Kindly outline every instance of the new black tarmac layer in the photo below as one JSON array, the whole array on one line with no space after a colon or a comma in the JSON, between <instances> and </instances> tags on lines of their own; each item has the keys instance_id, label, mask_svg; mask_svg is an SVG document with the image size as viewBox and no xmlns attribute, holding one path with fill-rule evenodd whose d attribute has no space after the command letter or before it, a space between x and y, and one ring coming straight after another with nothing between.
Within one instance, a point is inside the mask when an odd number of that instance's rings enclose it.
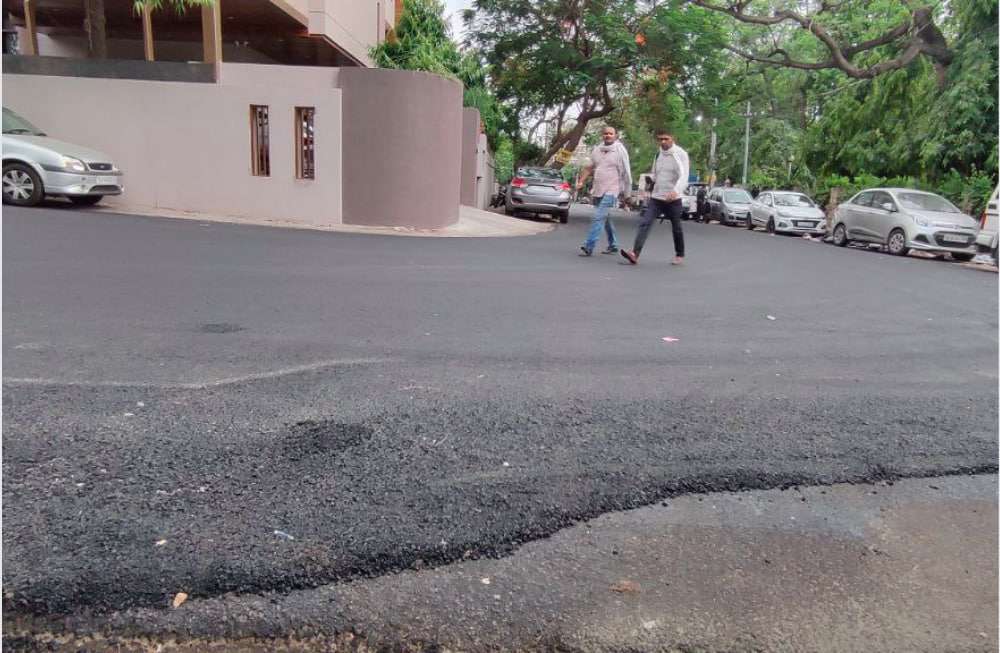
<instances>
[{"instance_id":1,"label":"new black tarmac layer","mask_svg":"<svg viewBox=\"0 0 1000 653\"><path fill-rule=\"evenodd\" d=\"M683 494L986 472L997 470L997 275L944 262L902 258L712 225L686 225L688 261L672 268L669 229L655 226L639 266L620 265L620 256L577 257L589 216L584 208L552 233L525 238L412 239L238 226L55 209L5 209L3 217L3 577L6 615L27 617L166 606L179 591L202 599L230 593L290 592L343 580L503 554L585 519ZM618 216L624 241L634 234L634 217Z\"/></svg>"}]
</instances>

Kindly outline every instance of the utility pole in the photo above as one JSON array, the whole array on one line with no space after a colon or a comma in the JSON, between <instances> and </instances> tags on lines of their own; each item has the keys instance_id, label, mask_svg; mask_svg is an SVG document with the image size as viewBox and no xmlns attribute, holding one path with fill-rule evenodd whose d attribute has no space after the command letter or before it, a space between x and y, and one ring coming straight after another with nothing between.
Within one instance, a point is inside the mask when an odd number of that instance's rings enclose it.
<instances>
[{"instance_id":1,"label":"utility pole","mask_svg":"<svg viewBox=\"0 0 1000 653\"><path fill-rule=\"evenodd\" d=\"M750 131L751 103L748 99L747 104L746 112L744 116L746 120L745 125L744 161L743 165L742 184L744 188L746 187L748 178L749 152Z\"/></svg>"},{"instance_id":2,"label":"utility pole","mask_svg":"<svg viewBox=\"0 0 1000 653\"><path fill-rule=\"evenodd\" d=\"M710 152L709 167L710 169L709 184L714 187L716 179L716 170L717 166L716 155L717 139L716 132L718 108L718 97L715 100L715 110L713 113L710 143Z\"/></svg>"}]
</instances>

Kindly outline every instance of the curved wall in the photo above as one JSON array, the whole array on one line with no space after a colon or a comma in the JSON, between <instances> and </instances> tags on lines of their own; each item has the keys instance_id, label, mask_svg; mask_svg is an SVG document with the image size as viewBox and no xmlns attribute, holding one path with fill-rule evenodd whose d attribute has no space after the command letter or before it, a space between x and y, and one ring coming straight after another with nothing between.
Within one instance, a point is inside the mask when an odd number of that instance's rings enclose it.
<instances>
[{"instance_id":1,"label":"curved wall","mask_svg":"<svg viewBox=\"0 0 1000 653\"><path fill-rule=\"evenodd\" d=\"M448 226L458 221L462 165L462 87L459 82L428 73L387 69L340 68L339 83L342 92L342 194L344 224L398 226L432 229Z\"/></svg>"}]
</instances>

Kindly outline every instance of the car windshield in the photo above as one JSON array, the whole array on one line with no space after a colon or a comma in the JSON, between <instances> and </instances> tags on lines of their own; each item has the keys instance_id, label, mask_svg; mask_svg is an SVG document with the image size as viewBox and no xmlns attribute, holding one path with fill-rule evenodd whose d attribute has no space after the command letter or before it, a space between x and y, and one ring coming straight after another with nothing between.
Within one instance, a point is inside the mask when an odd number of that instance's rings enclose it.
<instances>
[{"instance_id":1,"label":"car windshield","mask_svg":"<svg viewBox=\"0 0 1000 653\"><path fill-rule=\"evenodd\" d=\"M751 202L751 197L745 190L732 190L724 192L724 201L738 204L742 203L747 204Z\"/></svg>"},{"instance_id":2,"label":"car windshield","mask_svg":"<svg viewBox=\"0 0 1000 653\"><path fill-rule=\"evenodd\" d=\"M562 181L561 172L557 170L544 168L523 168L518 170L518 176L525 177L539 178Z\"/></svg>"},{"instance_id":3,"label":"car windshield","mask_svg":"<svg viewBox=\"0 0 1000 653\"><path fill-rule=\"evenodd\" d=\"M798 207L814 207L814 204L809 197L801 194L789 193L784 194L774 194L774 201L777 206Z\"/></svg>"},{"instance_id":4,"label":"car windshield","mask_svg":"<svg viewBox=\"0 0 1000 653\"><path fill-rule=\"evenodd\" d=\"M947 200L939 196L927 193L899 193L898 198L901 205L905 208L910 209L950 213L961 213L961 211Z\"/></svg>"},{"instance_id":5,"label":"car windshield","mask_svg":"<svg viewBox=\"0 0 1000 653\"><path fill-rule=\"evenodd\" d=\"M46 136L43 132L22 117L7 108L3 108L2 115L2 132L5 134L14 134L29 135Z\"/></svg>"}]
</instances>

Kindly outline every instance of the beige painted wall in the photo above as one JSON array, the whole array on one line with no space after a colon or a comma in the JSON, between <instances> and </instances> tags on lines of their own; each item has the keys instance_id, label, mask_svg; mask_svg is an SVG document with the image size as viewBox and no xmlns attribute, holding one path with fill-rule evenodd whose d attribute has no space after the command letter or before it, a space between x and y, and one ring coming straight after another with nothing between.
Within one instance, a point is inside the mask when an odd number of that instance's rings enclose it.
<instances>
[{"instance_id":1,"label":"beige painted wall","mask_svg":"<svg viewBox=\"0 0 1000 653\"><path fill-rule=\"evenodd\" d=\"M401 225L425 228L439 228L458 222L462 145L462 87L459 82L427 73L387 69L355 68L340 68L339 83L343 91L344 141L343 217L345 223L367 225Z\"/></svg>"},{"instance_id":2,"label":"beige painted wall","mask_svg":"<svg viewBox=\"0 0 1000 653\"><path fill-rule=\"evenodd\" d=\"M325 36L366 66L373 66L372 62L368 55L368 49L378 43L380 30L377 0L308 0L308 28L310 34ZM391 20L392 9L387 9Z\"/></svg>"},{"instance_id":3,"label":"beige painted wall","mask_svg":"<svg viewBox=\"0 0 1000 653\"><path fill-rule=\"evenodd\" d=\"M341 91L334 87L334 69L222 64L219 84L201 84L26 75L3 75L4 103L55 137L101 150L112 156L125 173L125 195L107 201L108 205L129 208L154 207L248 217L292 220L312 224L338 224L342 216ZM293 125L295 105L316 107L316 180L295 180ZM269 104L271 177L255 177L250 174L249 105Z\"/></svg>"},{"instance_id":4,"label":"beige painted wall","mask_svg":"<svg viewBox=\"0 0 1000 653\"><path fill-rule=\"evenodd\" d=\"M478 109L467 107L462 109L462 144L461 167L461 181L460 200L462 204L469 206L477 206L478 149L480 118Z\"/></svg>"},{"instance_id":5,"label":"beige painted wall","mask_svg":"<svg viewBox=\"0 0 1000 653\"><path fill-rule=\"evenodd\" d=\"M487 209L490 200L495 191L495 174L493 157L488 147L488 140L486 134L480 134L478 139L477 156L477 169L476 208Z\"/></svg>"}]
</instances>

